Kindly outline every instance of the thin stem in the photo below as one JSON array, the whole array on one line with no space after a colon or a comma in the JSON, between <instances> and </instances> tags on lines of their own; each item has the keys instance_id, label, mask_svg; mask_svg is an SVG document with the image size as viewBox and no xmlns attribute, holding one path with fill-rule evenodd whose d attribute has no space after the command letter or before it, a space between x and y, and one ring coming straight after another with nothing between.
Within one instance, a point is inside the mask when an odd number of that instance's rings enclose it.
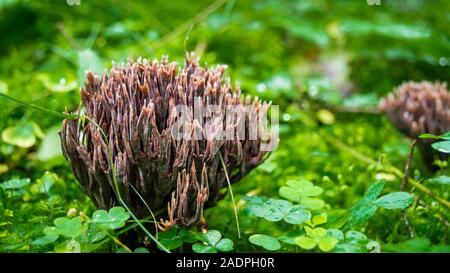
<instances>
[{"instance_id":1,"label":"thin stem","mask_svg":"<svg viewBox=\"0 0 450 273\"><path fill-rule=\"evenodd\" d=\"M412 162L414 154L414 149L417 142L416 138L415 140L414 138L411 143L410 148L409 154L406 166L405 165L405 170L404 175L402 181L401 187L401 191L405 191L404 190L406 186L410 171L410 169Z\"/></svg>"},{"instance_id":2,"label":"thin stem","mask_svg":"<svg viewBox=\"0 0 450 273\"><path fill-rule=\"evenodd\" d=\"M232 200L236 222L237 230L238 234L238 238L241 239L240 230L239 220L238 218L237 209L235 201L234 196L229 178L224 161L222 156L219 152L219 157L223 167L226 177L227 182Z\"/></svg>"},{"instance_id":3,"label":"thin stem","mask_svg":"<svg viewBox=\"0 0 450 273\"><path fill-rule=\"evenodd\" d=\"M410 169L412 162L414 154L414 149L417 142L417 140L413 139L411 143L410 148L409 154L406 166L405 165L405 170L401 185L401 191L404 191L406 187L410 171ZM415 238L414 237L414 233L411 226L410 225L408 217L405 209L402 209L402 213L404 221L411 239Z\"/></svg>"},{"instance_id":4,"label":"thin stem","mask_svg":"<svg viewBox=\"0 0 450 273\"><path fill-rule=\"evenodd\" d=\"M129 248L117 238L112 235L108 233L107 232L108 237L109 237L117 244L126 250L127 252L132 253L133 251Z\"/></svg>"},{"instance_id":5,"label":"thin stem","mask_svg":"<svg viewBox=\"0 0 450 273\"><path fill-rule=\"evenodd\" d=\"M130 185L131 187L135 192L144 204L149 211L153 219L155 227L156 237L157 239L158 237L158 225L157 227L158 222L153 212L150 207L147 203L135 188L131 183Z\"/></svg>"},{"instance_id":6,"label":"thin stem","mask_svg":"<svg viewBox=\"0 0 450 273\"><path fill-rule=\"evenodd\" d=\"M52 110L47 109L43 107L34 104L30 104L16 99L7 95L0 93L0 98L2 98L13 102L23 106L30 109L34 110L48 113L61 118L72 119L78 118L77 117L77 115L73 114L66 114Z\"/></svg>"}]
</instances>

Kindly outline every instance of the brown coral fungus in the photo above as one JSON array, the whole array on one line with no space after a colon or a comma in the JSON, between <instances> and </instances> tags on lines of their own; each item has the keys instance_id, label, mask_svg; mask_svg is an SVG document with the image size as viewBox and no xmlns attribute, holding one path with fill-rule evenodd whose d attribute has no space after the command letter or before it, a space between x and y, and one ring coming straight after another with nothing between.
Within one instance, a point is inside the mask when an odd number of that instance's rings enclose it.
<instances>
[{"instance_id":1,"label":"brown coral fungus","mask_svg":"<svg viewBox=\"0 0 450 273\"><path fill-rule=\"evenodd\" d=\"M432 168L433 160L433 151L431 147L433 140L417 138L422 134L427 133L436 135L440 135L450 130L450 94L447 89L445 83L432 83L425 81L419 83L409 82L404 83L385 99L381 101L379 107L381 111L386 112L389 119L399 130L409 137L418 140L418 144L422 151L425 163ZM445 155L440 154L441 158Z\"/></svg>"},{"instance_id":2,"label":"brown coral fungus","mask_svg":"<svg viewBox=\"0 0 450 273\"><path fill-rule=\"evenodd\" d=\"M187 55L183 69L163 56L161 63L140 58L137 62L130 61L124 66L114 65L108 75L98 76L88 71L85 86L80 92L84 109L79 110L78 119L65 119L60 133L63 153L83 190L93 201L97 207L105 209L118 205L115 179L124 202L140 217L150 214L147 206L154 210L167 209L166 220L161 223L163 227L178 224L188 226L199 222L203 215L203 209L214 204L225 195L221 189L227 187L225 170L234 184L263 161L277 140L272 133L258 127L271 105L249 97L242 100L239 87L233 90L228 80L223 80L224 66L208 69L200 67L194 55Z\"/></svg>"}]
</instances>

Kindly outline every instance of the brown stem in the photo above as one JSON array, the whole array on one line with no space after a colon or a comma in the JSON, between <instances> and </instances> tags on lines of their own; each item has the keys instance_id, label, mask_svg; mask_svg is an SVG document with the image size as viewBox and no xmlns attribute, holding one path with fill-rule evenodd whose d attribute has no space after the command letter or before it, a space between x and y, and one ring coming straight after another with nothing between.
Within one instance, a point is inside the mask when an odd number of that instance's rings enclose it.
<instances>
[{"instance_id":1,"label":"brown stem","mask_svg":"<svg viewBox=\"0 0 450 273\"><path fill-rule=\"evenodd\" d=\"M405 188L408 180L410 169L414 154L414 149L417 142L416 138L415 140L414 138L411 143L410 148L409 154L406 166L405 165L405 170L404 175L402 181L401 187L401 191L404 191Z\"/></svg>"},{"instance_id":2,"label":"brown stem","mask_svg":"<svg viewBox=\"0 0 450 273\"><path fill-rule=\"evenodd\" d=\"M413 139L411 143L410 148L409 154L406 166L405 165L405 170L400 189L403 191L405 190L407 184L410 171L410 169L414 155L414 149L417 142L417 140ZM402 213L404 221L411 239L415 238L414 237L414 233L411 226L405 209L402 209Z\"/></svg>"}]
</instances>

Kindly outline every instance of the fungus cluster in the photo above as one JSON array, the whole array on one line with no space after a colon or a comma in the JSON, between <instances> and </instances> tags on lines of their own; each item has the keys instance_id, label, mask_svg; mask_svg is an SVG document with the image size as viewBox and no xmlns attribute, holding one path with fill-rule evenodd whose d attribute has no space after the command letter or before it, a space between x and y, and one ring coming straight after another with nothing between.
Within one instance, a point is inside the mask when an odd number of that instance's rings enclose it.
<instances>
[{"instance_id":1,"label":"fungus cluster","mask_svg":"<svg viewBox=\"0 0 450 273\"><path fill-rule=\"evenodd\" d=\"M108 209L118 204L115 179L123 199L138 216L149 215L147 205L153 210L167 209L166 220L161 223L162 229L175 224L187 226L197 223L201 220L204 208L213 205L226 194L222 189L227 187L226 173L233 184L265 160L269 149L262 149L263 145L271 146L277 141L270 132L256 129L257 121L266 115L270 105L257 99L242 98L239 87L232 89L228 80L223 80L224 66L209 69L200 67L197 58L187 54L183 68L163 57L162 62L142 60L130 61L124 66L114 65L109 74L105 73L100 77L88 71L85 87L80 90L83 108L79 110L78 118L64 120L60 134L63 153L83 190L99 208ZM230 107L240 111L227 111ZM197 107L203 114L197 115Z\"/></svg>"},{"instance_id":2,"label":"fungus cluster","mask_svg":"<svg viewBox=\"0 0 450 273\"><path fill-rule=\"evenodd\" d=\"M433 140L417 138L422 134L427 133L439 135L450 131L450 93L447 89L445 83L432 83L424 81L419 83L407 82L402 84L391 94L386 99L382 100L379 106L380 110L386 113L390 121L403 133L407 136L413 139L417 139L419 146L422 150L425 161L430 167L433 161L433 151L431 147Z\"/></svg>"}]
</instances>

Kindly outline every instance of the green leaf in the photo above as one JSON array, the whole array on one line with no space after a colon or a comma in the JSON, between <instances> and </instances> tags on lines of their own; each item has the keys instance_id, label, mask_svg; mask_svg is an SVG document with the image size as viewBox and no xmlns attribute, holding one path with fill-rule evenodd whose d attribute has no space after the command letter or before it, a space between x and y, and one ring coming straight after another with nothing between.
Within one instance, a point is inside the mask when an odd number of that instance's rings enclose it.
<instances>
[{"instance_id":1,"label":"green leaf","mask_svg":"<svg viewBox=\"0 0 450 273\"><path fill-rule=\"evenodd\" d=\"M101 240L107 236L107 232L106 232L102 229L101 229L96 225L89 225L89 227L86 233L86 240L91 243L93 243L97 242Z\"/></svg>"},{"instance_id":2,"label":"green leaf","mask_svg":"<svg viewBox=\"0 0 450 273\"><path fill-rule=\"evenodd\" d=\"M311 182L306 180L291 180L287 182L287 185L299 192L300 196L310 196L308 197L320 195L323 191L322 187L316 186Z\"/></svg>"},{"instance_id":3,"label":"green leaf","mask_svg":"<svg viewBox=\"0 0 450 273\"><path fill-rule=\"evenodd\" d=\"M297 205L292 207L290 211L284 216L283 220L288 223L291 224L301 224L311 219L311 213L307 210L306 210L304 206L300 205Z\"/></svg>"},{"instance_id":4,"label":"green leaf","mask_svg":"<svg viewBox=\"0 0 450 273\"><path fill-rule=\"evenodd\" d=\"M206 245L199 243L195 243L192 247L193 251L197 253L217 253L217 249L210 245Z\"/></svg>"},{"instance_id":5,"label":"green leaf","mask_svg":"<svg viewBox=\"0 0 450 273\"><path fill-rule=\"evenodd\" d=\"M406 192L395 192L383 196L378 199L374 202L375 205L381 208L390 209L403 209L408 207L412 204L413 200L414 199L412 195Z\"/></svg>"},{"instance_id":6,"label":"green leaf","mask_svg":"<svg viewBox=\"0 0 450 273\"><path fill-rule=\"evenodd\" d=\"M197 241L198 240L197 233L191 230L183 229L181 229L178 234L177 236L184 242L189 243L193 243Z\"/></svg>"},{"instance_id":7,"label":"green leaf","mask_svg":"<svg viewBox=\"0 0 450 273\"><path fill-rule=\"evenodd\" d=\"M224 238L220 240L215 246L216 249L223 252L232 251L233 249L233 241L227 238Z\"/></svg>"},{"instance_id":8,"label":"green leaf","mask_svg":"<svg viewBox=\"0 0 450 273\"><path fill-rule=\"evenodd\" d=\"M446 133L439 136L439 138L446 140L450 140L450 131Z\"/></svg>"},{"instance_id":9,"label":"green leaf","mask_svg":"<svg viewBox=\"0 0 450 273\"><path fill-rule=\"evenodd\" d=\"M249 237L249 241L253 244L260 246L266 249L266 250L273 251L279 250L281 247L281 246L277 239L273 237L261 234L255 234Z\"/></svg>"},{"instance_id":10,"label":"green leaf","mask_svg":"<svg viewBox=\"0 0 450 273\"><path fill-rule=\"evenodd\" d=\"M429 179L428 180L429 183L439 184L446 185L450 185L450 176L447 176L443 175L441 176Z\"/></svg>"},{"instance_id":11,"label":"green leaf","mask_svg":"<svg viewBox=\"0 0 450 273\"><path fill-rule=\"evenodd\" d=\"M347 231L345 235L346 241L355 243L357 244L366 243L368 239L367 238L363 233L357 231L349 230L351 231Z\"/></svg>"},{"instance_id":12,"label":"green leaf","mask_svg":"<svg viewBox=\"0 0 450 273\"><path fill-rule=\"evenodd\" d=\"M372 201L376 200L379 195L383 189L384 188L385 182L383 181L378 181L369 186L364 196L364 200L367 201Z\"/></svg>"},{"instance_id":13,"label":"green leaf","mask_svg":"<svg viewBox=\"0 0 450 273\"><path fill-rule=\"evenodd\" d=\"M302 198L306 198L308 197L320 195L324 190L320 187L316 186L311 182L306 180L289 180L286 184L288 186L284 186L279 189L279 194L283 197L289 200L296 202L302 202ZM316 203L316 204L312 206L321 206Z\"/></svg>"},{"instance_id":14,"label":"green leaf","mask_svg":"<svg viewBox=\"0 0 450 273\"><path fill-rule=\"evenodd\" d=\"M142 247L139 247L135 249L134 252L135 253L150 253L146 248Z\"/></svg>"},{"instance_id":15,"label":"green leaf","mask_svg":"<svg viewBox=\"0 0 450 273\"><path fill-rule=\"evenodd\" d=\"M271 208L266 208L264 212L264 218L269 221L274 222L276 222L282 220L284 216L283 212L278 209L278 208L273 207Z\"/></svg>"},{"instance_id":16,"label":"green leaf","mask_svg":"<svg viewBox=\"0 0 450 273\"><path fill-rule=\"evenodd\" d=\"M19 189L27 186L30 184L30 180L29 178L26 178L22 179L11 179L0 184L0 188L1 188L4 190L10 190Z\"/></svg>"},{"instance_id":17,"label":"green leaf","mask_svg":"<svg viewBox=\"0 0 450 273\"><path fill-rule=\"evenodd\" d=\"M55 236L53 235L59 236L59 233L57 228L53 226L49 226L44 229L44 234L50 236Z\"/></svg>"},{"instance_id":18,"label":"green leaf","mask_svg":"<svg viewBox=\"0 0 450 273\"><path fill-rule=\"evenodd\" d=\"M219 231L215 230L208 230L208 232L204 234L203 235L204 241L209 244L209 245L214 246L218 243L222 236Z\"/></svg>"},{"instance_id":19,"label":"green leaf","mask_svg":"<svg viewBox=\"0 0 450 273\"><path fill-rule=\"evenodd\" d=\"M68 219L67 217L59 217L54 220L54 224L58 233L59 234L65 237L71 238L75 238L79 236L82 232L82 226L81 219L80 217L76 217L72 219Z\"/></svg>"},{"instance_id":20,"label":"green leaf","mask_svg":"<svg viewBox=\"0 0 450 273\"><path fill-rule=\"evenodd\" d=\"M124 208L120 207L114 207L109 210L109 213L104 210L98 210L93 213L92 218L93 222L99 226L100 227L106 229L117 229L122 227L125 226L125 222L129 219L130 215L128 212L126 212Z\"/></svg>"},{"instance_id":21,"label":"green leaf","mask_svg":"<svg viewBox=\"0 0 450 273\"><path fill-rule=\"evenodd\" d=\"M170 250L176 249L182 246L183 245L183 241L181 239L177 238L172 238L174 239L166 239L158 241L167 249ZM161 249L159 246L157 247Z\"/></svg>"},{"instance_id":22,"label":"green leaf","mask_svg":"<svg viewBox=\"0 0 450 273\"><path fill-rule=\"evenodd\" d=\"M326 213L322 213L322 214L314 216L311 221L313 226L316 226L327 222L327 215Z\"/></svg>"},{"instance_id":23,"label":"green leaf","mask_svg":"<svg viewBox=\"0 0 450 273\"><path fill-rule=\"evenodd\" d=\"M427 134L423 134L419 135L419 138L424 139L440 139L440 137L438 136L434 136L436 135L425 133Z\"/></svg>"},{"instance_id":24,"label":"green leaf","mask_svg":"<svg viewBox=\"0 0 450 273\"><path fill-rule=\"evenodd\" d=\"M285 198L294 202L300 202L300 196L299 192L291 187L284 186L279 189L279 193L281 197Z\"/></svg>"},{"instance_id":25,"label":"green leaf","mask_svg":"<svg viewBox=\"0 0 450 273\"><path fill-rule=\"evenodd\" d=\"M304 249L309 250L313 249L317 244L316 240L312 239L312 238L304 236L300 236L296 238L295 239L295 243L300 247Z\"/></svg>"},{"instance_id":26,"label":"green leaf","mask_svg":"<svg viewBox=\"0 0 450 273\"><path fill-rule=\"evenodd\" d=\"M387 244L383 246L382 247L383 252L388 252L409 253L421 253L428 252L429 249L431 245L430 239L418 237L413 239L409 240L396 244Z\"/></svg>"},{"instance_id":27,"label":"green leaf","mask_svg":"<svg viewBox=\"0 0 450 273\"><path fill-rule=\"evenodd\" d=\"M318 240L318 245L321 250L325 252L329 252L330 251L335 247L338 242L338 239L331 237L323 237L319 239Z\"/></svg>"},{"instance_id":28,"label":"green leaf","mask_svg":"<svg viewBox=\"0 0 450 273\"><path fill-rule=\"evenodd\" d=\"M350 226L362 224L375 214L378 208L374 203L377 198L383 189L385 184L385 181L378 181L369 186L363 198L357 202L355 206L351 210L351 216L348 223Z\"/></svg>"},{"instance_id":29,"label":"green leaf","mask_svg":"<svg viewBox=\"0 0 450 273\"><path fill-rule=\"evenodd\" d=\"M324 207L325 203L323 200L317 198L303 197L300 203L304 205L310 209L314 210L318 210Z\"/></svg>"},{"instance_id":30,"label":"green leaf","mask_svg":"<svg viewBox=\"0 0 450 273\"><path fill-rule=\"evenodd\" d=\"M55 242L58 238L60 236L56 235L46 235L44 236L39 238L31 242L32 245L46 245Z\"/></svg>"},{"instance_id":31,"label":"green leaf","mask_svg":"<svg viewBox=\"0 0 450 273\"><path fill-rule=\"evenodd\" d=\"M326 234L327 237L332 237L338 239L339 241L343 241L344 239L344 235L342 231L338 229L327 229Z\"/></svg>"},{"instance_id":32,"label":"green leaf","mask_svg":"<svg viewBox=\"0 0 450 273\"><path fill-rule=\"evenodd\" d=\"M442 141L440 142L436 142L432 144L432 147L436 150L443 153L450 153L450 141Z\"/></svg>"},{"instance_id":33,"label":"green leaf","mask_svg":"<svg viewBox=\"0 0 450 273\"><path fill-rule=\"evenodd\" d=\"M307 233L310 237L315 239L323 237L326 235L326 229L320 227L314 228L312 229L307 226L305 226L305 229Z\"/></svg>"},{"instance_id":34,"label":"green leaf","mask_svg":"<svg viewBox=\"0 0 450 273\"><path fill-rule=\"evenodd\" d=\"M295 238L299 237L304 235L304 231L302 230L295 230L288 232L285 234L278 237L278 240L285 243L293 245L296 245L295 240Z\"/></svg>"},{"instance_id":35,"label":"green leaf","mask_svg":"<svg viewBox=\"0 0 450 273\"><path fill-rule=\"evenodd\" d=\"M375 214L378 208L377 206L370 204L365 204L359 205L357 204L351 211L351 217L349 222L351 226L356 225L358 225L364 223Z\"/></svg>"},{"instance_id":36,"label":"green leaf","mask_svg":"<svg viewBox=\"0 0 450 273\"><path fill-rule=\"evenodd\" d=\"M27 122L25 123L20 123L14 126L6 128L2 133L2 140L6 143L24 148L28 148L33 146L36 142L36 137L42 136L42 132L38 126L38 125L33 122Z\"/></svg>"}]
</instances>

